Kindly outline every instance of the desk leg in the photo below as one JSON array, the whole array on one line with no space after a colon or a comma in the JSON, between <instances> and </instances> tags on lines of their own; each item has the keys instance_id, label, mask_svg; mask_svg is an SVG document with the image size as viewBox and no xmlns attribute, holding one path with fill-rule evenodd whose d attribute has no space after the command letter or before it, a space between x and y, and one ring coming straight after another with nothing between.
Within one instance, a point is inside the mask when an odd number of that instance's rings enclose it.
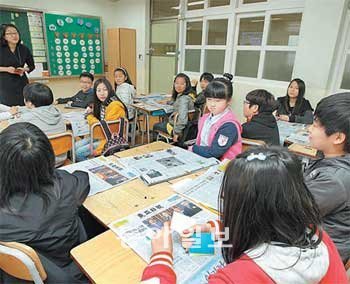
<instances>
[{"instance_id":1,"label":"desk leg","mask_svg":"<svg viewBox=\"0 0 350 284\"><path fill-rule=\"evenodd\" d=\"M135 146L136 135L136 131L138 119L138 112L136 108L135 111L134 124L132 128L132 132L131 145L134 146Z\"/></svg>"},{"instance_id":2,"label":"desk leg","mask_svg":"<svg viewBox=\"0 0 350 284\"><path fill-rule=\"evenodd\" d=\"M150 142L150 121L149 116L150 115L146 114L146 120L147 136L147 141L149 145Z\"/></svg>"}]
</instances>

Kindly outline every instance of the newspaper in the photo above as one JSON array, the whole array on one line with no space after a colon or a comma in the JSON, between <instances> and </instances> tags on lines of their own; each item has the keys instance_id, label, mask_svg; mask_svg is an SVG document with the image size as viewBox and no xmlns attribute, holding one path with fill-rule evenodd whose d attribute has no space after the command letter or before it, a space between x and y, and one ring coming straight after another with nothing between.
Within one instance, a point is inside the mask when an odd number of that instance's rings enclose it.
<instances>
[{"instance_id":1,"label":"newspaper","mask_svg":"<svg viewBox=\"0 0 350 284\"><path fill-rule=\"evenodd\" d=\"M173 105L168 104L169 101L171 96L164 94L149 94L151 95L143 96L139 96L135 97L135 105L146 109L149 111L165 110L163 111L168 114L173 112L175 110L174 109Z\"/></svg>"},{"instance_id":2,"label":"newspaper","mask_svg":"<svg viewBox=\"0 0 350 284\"><path fill-rule=\"evenodd\" d=\"M198 203L218 211L218 198L222 181L224 174L223 165L222 164L211 167L205 173L197 178L185 183L178 183L173 185L174 191Z\"/></svg>"},{"instance_id":3,"label":"newspaper","mask_svg":"<svg viewBox=\"0 0 350 284\"><path fill-rule=\"evenodd\" d=\"M84 112L71 112L67 113L64 113L62 114L64 119L70 122L72 128L73 136L75 137L87 135L90 133L90 129L86 119L85 120Z\"/></svg>"},{"instance_id":4,"label":"newspaper","mask_svg":"<svg viewBox=\"0 0 350 284\"><path fill-rule=\"evenodd\" d=\"M289 139L291 142L302 144L304 145L309 142L307 133L306 126L305 124L287 122L279 120L277 122L279 131L280 139L280 143L283 147L285 140ZM297 134L297 138L298 142L297 142L291 141Z\"/></svg>"},{"instance_id":5,"label":"newspaper","mask_svg":"<svg viewBox=\"0 0 350 284\"><path fill-rule=\"evenodd\" d=\"M203 209L186 199L177 195L173 195L168 198L145 209L113 222L109 225L110 229L118 235L122 241L134 250L140 257L149 262L152 253L151 246L151 239L155 232L163 227L163 223L170 220L174 212L178 212L194 219L196 224L200 224L205 223L209 220L217 219L217 215ZM186 253L181 244L180 236L177 232L173 232L174 269L177 275L178 283L206 283L205 279L208 277L208 271L212 271L219 263L223 263L219 248L215 248L215 255L200 255L192 256ZM201 279L204 281L195 282L191 281L192 278Z\"/></svg>"},{"instance_id":6,"label":"newspaper","mask_svg":"<svg viewBox=\"0 0 350 284\"><path fill-rule=\"evenodd\" d=\"M83 171L88 173L89 177L90 185L90 189L89 196L91 196L109 189L116 186L120 185L133 179L138 177L138 174L130 169L123 168L107 158L101 156L101 157L96 158L65 166L60 168L67 171L71 173L77 170Z\"/></svg>"},{"instance_id":7,"label":"newspaper","mask_svg":"<svg viewBox=\"0 0 350 284\"><path fill-rule=\"evenodd\" d=\"M162 182L185 175L190 173L220 163L216 158L204 158L194 153L178 147L171 147L171 148L164 150L136 156L121 158L117 161L126 168L131 168L135 170L139 173L141 178L146 184L151 185Z\"/></svg>"}]
</instances>

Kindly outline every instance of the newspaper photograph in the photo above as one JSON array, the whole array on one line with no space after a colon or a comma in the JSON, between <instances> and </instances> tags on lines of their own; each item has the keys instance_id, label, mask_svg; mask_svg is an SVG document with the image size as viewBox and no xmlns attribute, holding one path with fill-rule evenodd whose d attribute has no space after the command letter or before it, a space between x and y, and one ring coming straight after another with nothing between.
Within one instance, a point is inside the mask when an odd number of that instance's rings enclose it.
<instances>
[{"instance_id":1,"label":"newspaper photograph","mask_svg":"<svg viewBox=\"0 0 350 284\"><path fill-rule=\"evenodd\" d=\"M131 168L138 172L141 178L146 184L151 185L162 182L188 174L208 167L220 163L216 158L204 158L196 154L178 147L173 147L168 149L151 153L118 159L118 162L126 168Z\"/></svg>"},{"instance_id":2,"label":"newspaper photograph","mask_svg":"<svg viewBox=\"0 0 350 284\"><path fill-rule=\"evenodd\" d=\"M89 196L91 196L116 186L120 185L133 179L138 177L138 174L134 170L124 168L118 165L114 162L104 157L96 158L69 165L59 168L65 170L71 173L77 170L80 170L88 173L89 177L90 185L90 191Z\"/></svg>"},{"instance_id":3,"label":"newspaper photograph","mask_svg":"<svg viewBox=\"0 0 350 284\"><path fill-rule=\"evenodd\" d=\"M196 178L185 183L184 184L180 182L173 185L174 191L198 203L218 211L218 198L222 181L223 180L224 172L223 165L221 164L219 165L213 166L207 170L204 174Z\"/></svg>"},{"instance_id":4,"label":"newspaper photograph","mask_svg":"<svg viewBox=\"0 0 350 284\"><path fill-rule=\"evenodd\" d=\"M140 257L149 262L152 253L151 246L151 240L156 231L163 227L163 223L170 220L175 212L184 215L193 219L195 225L205 223L209 220L216 220L218 216L196 205L190 201L178 195L173 195L168 198L152 206L121 219L114 221L109 225L110 229L118 235L122 241L137 253ZM215 255L191 255L186 252L181 244L180 233L173 231L174 268L178 279L178 283L193 283L190 279L194 278L204 280L195 283L205 283L208 276L208 271L213 271L214 267L219 265L223 260L220 253L220 248L215 248Z\"/></svg>"}]
</instances>

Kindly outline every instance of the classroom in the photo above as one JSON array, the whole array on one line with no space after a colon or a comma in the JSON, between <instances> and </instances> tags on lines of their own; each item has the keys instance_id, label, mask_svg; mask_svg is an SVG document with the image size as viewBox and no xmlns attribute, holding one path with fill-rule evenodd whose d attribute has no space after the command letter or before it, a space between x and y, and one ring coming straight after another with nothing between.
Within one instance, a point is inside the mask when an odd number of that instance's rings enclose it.
<instances>
[{"instance_id":1,"label":"classroom","mask_svg":"<svg viewBox=\"0 0 350 284\"><path fill-rule=\"evenodd\" d=\"M79 0L71 1L0 0L0 283L102 283L176 284L227 283L350 283L350 0Z\"/></svg>"}]
</instances>

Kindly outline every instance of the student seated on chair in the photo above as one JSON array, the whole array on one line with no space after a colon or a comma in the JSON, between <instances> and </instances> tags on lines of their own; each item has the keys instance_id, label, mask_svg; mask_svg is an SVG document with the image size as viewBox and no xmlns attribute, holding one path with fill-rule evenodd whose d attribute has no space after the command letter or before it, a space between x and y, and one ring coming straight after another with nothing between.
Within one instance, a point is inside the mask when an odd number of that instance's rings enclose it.
<instances>
[{"instance_id":1,"label":"student seated on chair","mask_svg":"<svg viewBox=\"0 0 350 284\"><path fill-rule=\"evenodd\" d=\"M345 264L350 258L350 93L348 92L329 96L321 100L316 107L313 124L309 129L309 136L311 146L322 152L324 157L310 162L305 171L305 183L313 195L320 209L324 229L330 236L334 242Z\"/></svg>"},{"instance_id":2,"label":"student seated on chair","mask_svg":"<svg viewBox=\"0 0 350 284\"><path fill-rule=\"evenodd\" d=\"M94 79L94 77L91 73L87 72L82 72L79 77L80 85L80 90L78 93L71 97L63 98L58 98L56 102L54 103L61 104L67 104L72 107L84 108L84 109L90 105L93 101L93 91L92 87Z\"/></svg>"},{"instance_id":3,"label":"student seated on chair","mask_svg":"<svg viewBox=\"0 0 350 284\"><path fill-rule=\"evenodd\" d=\"M40 128L46 135L50 135L55 134L62 133L66 131L66 126L63 118L61 113L53 104L53 100L54 96L50 88L46 85L39 83L32 83L24 86L23 92L25 107L20 107L18 114L14 118L9 120L10 124L21 122L28 122L33 124ZM56 167L62 165L67 157L66 153L56 157Z\"/></svg>"},{"instance_id":4,"label":"student seated on chair","mask_svg":"<svg viewBox=\"0 0 350 284\"><path fill-rule=\"evenodd\" d=\"M243 112L248 122L242 124L242 137L250 139L263 140L266 144L271 145L279 145L279 132L277 123L273 113L277 107L277 103L272 94L265 90L261 89L257 89L248 93L244 102Z\"/></svg>"},{"instance_id":5,"label":"student seated on chair","mask_svg":"<svg viewBox=\"0 0 350 284\"><path fill-rule=\"evenodd\" d=\"M116 120L122 117L127 118L127 108L122 101L117 99L113 101L112 98L115 94L111 84L106 78L102 78L95 81L93 91L94 97L94 101L93 108L88 107L86 111L87 113L87 123L91 126L101 120L110 121ZM95 156L100 155L106 142L106 139L100 140L95 140L93 144L94 145L90 145L90 137L87 137L81 140L80 140L75 143L76 153L76 160L81 161L86 160L91 154L91 147L93 147L93 151Z\"/></svg>"},{"instance_id":6,"label":"student seated on chair","mask_svg":"<svg viewBox=\"0 0 350 284\"><path fill-rule=\"evenodd\" d=\"M212 233L212 238L216 239L220 237L222 244L221 250L226 266L209 275L208 284L259 283L269 284L280 283L292 284L297 283L311 284L316 283L347 283L345 270L335 246L327 233L323 231L321 217L314 198L304 183L301 164L296 156L281 148L263 148L249 149L227 165L219 196L219 221L213 220L205 224L199 224L182 231L182 245L187 250L193 245L193 233ZM152 254L150 263L143 272L142 279L144 284L149 283L176 284L176 275L172 267L173 257L172 235L168 225L152 239Z\"/></svg>"},{"instance_id":7,"label":"student seated on chair","mask_svg":"<svg viewBox=\"0 0 350 284\"><path fill-rule=\"evenodd\" d=\"M242 151L241 130L241 125L231 109L231 106L233 91L232 83L226 78L216 78L210 83L209 83L204 92L204 96L206 97L206 103L209 113L203 115L200 119L198 125L198 132L195 145L192 146L188 149L195 153L204 157L214 157L220 159L233 159Z\"/></svg>"},{"instance_id":8,"label":"student seated on chair","mask_svg":"<svg viewBox=\"0 0 350 284\"><path fill-rule=\"evenodd\" d=\"M175 76L173 86L172 97L172 101L174 108L174 113L170 116L168 121L158 123L153 126L153 131L158 132L160 131L169 134L172 138L174 142L178 142L182 136L182 132L186 126L188 121L188 112L194 109L194 101L195 95L192 89L189 77L185 73L180 73ZM177 114L176 125L174 120L175 114Z\"/></svg>"},{"instance_id":9,"label":"student seated on chair","mask_svg":"<svg viewBox=\"0 0 350 284\"><path fill-rule=\"evenodd\" d=\"M44 256L63 270L71 278L70 283L78 283L80 279L84 277L70 257L70 250L86 240L86 234L78 213L78 209L82 204L90 191L89 179L87 173L80 171L76 171L71 174L63 170L55 170L54 165L55 161L52 147L46 135L35 125L28 123L18 123L8 127L0 133L0 240L7 242L19 242L30 246L39 254Z\"/></svg>"},{"instance_id":10,"label":"student seated on chair","mask_svg":"<svg viewBox=\"0 0 350 284\"><path fill-rule=\"evenodd\" d=\"M114 70L115 90L115 96L127 106L128 110L129 120L133 119L135 115L135 111L133 107L130 106L133 102L136 95L136 91L134 86L133 85L129 75L126 69L121 67L119 67Z\"/></svg>"}]
</instances>

